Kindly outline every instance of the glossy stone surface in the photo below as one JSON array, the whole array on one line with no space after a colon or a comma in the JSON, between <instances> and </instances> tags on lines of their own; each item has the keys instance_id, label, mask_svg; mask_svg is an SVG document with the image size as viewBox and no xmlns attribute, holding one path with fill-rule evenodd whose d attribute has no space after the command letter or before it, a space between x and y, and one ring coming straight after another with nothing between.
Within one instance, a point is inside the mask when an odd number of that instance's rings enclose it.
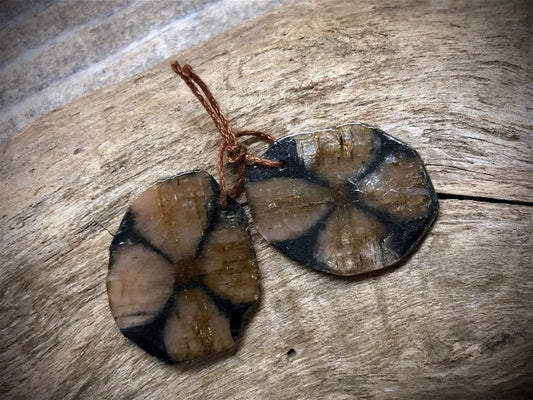
<instances>
[{"instance_id":1,"label":"glossy stone surface","mask_svg":"<svg viewBox=\"0 0 533 400\"><path fill-rule=\"evenodd\" d=\"M241 328L243 315L259 298L258 271L248 232L248 223L240 205L230 199L227 210L221 211L218 205L218 185L209 174L193 170L162 181L149 188L134 201L125 216L110 247L110 259L107 287L112 314L123 334L151 354L167 362L184 361L231 348Z\"/></svg>"},{"instance_id":2,"label":"glossy stone surface","mask_svg":"<svg viewBox=\"0 0 533 400\"><path fill-rule=\"evenodd\" d=\"M438 201L433 187L422 161L414 149L378 129L354 123L320 131L291 135L278 140L263 154L266 159L285 161L286 166L279 170L256 165L247 168L246 192L256 227L262 235L289 256L315 269L338 275L354 275L380 269L397 263L416 246L433 222L438 212Z\"/></svg>"}]
</instances>

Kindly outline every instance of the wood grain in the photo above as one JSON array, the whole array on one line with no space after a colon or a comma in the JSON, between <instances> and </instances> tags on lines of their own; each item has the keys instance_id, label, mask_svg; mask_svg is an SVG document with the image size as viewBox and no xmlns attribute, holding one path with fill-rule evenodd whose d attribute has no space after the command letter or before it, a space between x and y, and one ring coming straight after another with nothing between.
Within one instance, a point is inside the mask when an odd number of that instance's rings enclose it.
<instances>
[{"instance_id":1,"label":"wood grain","mask_svg":"<svg viewBox=\"0 0 533 400\"><path fill-rule=\"evenodd\" d=\"M474 397L524 395L533 388L533 286L530 263L533 252L532 131L531 6L521 1L390 2L318 0L291 5L179 54L180 61L191 63L212 88L236 128L258 128L278 135L358 120L377 126L418 148L439 193L450 196L477 197L488 201L442 200L440 218L417 252L405 264L380 274L345 280L314 272L290 261L252 232L262 277L262 299L236 354L187 366L164 366L123 339L112 319L105 291L109 242L128 204L155 180L181 171L199 168L214 174L214 159L219 140L211 122L181 81L170 72L168 62L53 112L0 144L0 203L2 340L0 390L3 398L337 398L381 398ZM252 145L252 151L260 153L265 145Z\"/></svg>"},{"instance_id":2,"label":"wood grain","mask_svg":"<svg viewBox=\"0 0 533 400\"><path fill-rule=\"evenodd\" d=\"M121 0L105 1L83 0L3 0L0 9L0 136L1 140L52 110L98 89L132 76L182 50L291 1L287 0L256 0L252 1L218 0Z\"/></svg>"}]
</instances>

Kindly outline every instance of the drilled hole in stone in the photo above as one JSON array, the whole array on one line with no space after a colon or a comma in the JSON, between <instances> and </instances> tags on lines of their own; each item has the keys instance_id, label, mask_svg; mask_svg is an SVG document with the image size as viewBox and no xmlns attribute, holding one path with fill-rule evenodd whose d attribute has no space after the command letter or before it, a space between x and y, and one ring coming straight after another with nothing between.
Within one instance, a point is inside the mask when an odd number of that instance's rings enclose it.
<instances>
[{"instance_id":1,"label":"drilled hole in stone","mask_svg":"<svg viewBox=\"0 0 533 400\"><path fill-rule=\"evenodd\" d=\"M281 167L278 168L282 171L285 170L287 166L287 162L284 160L277 160L279 161L282 163Z\"/></svg>"},{"instance_id":2,"label":"drilled hole in stone","mask_svg":"<svg viewBox=\"0 0 533 400\"><path fill-rule=\"evenodd\" d=\"M292 348L288 350L286 354L287 354L287 357L291 358L295 356L296 356L297 351Z\"/></svg>"}]
</instances>

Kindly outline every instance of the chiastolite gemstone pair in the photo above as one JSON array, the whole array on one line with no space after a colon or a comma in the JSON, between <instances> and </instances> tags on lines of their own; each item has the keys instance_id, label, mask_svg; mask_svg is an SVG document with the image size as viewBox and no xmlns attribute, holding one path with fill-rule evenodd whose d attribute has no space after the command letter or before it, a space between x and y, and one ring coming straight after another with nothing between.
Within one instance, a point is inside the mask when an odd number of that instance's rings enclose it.
<instances>
[{"instance_id":1,"label":"chiastolite gemstone pair","mask_svg":"<svg viewBox=\"0 0 533 400\"><path fill-rule=\"evenodd\" d=\"M231 348L241 329L243 317L259 298L258 270L252 247L246 217L240 204L230 198L226 210L220 209L218 202L218 184L208 173L191 170L155 184L134 201L127 212L112 243L107 286L112 314L123 334L151 354L167 362L179 362ZM412 148L377 129L353 123L324 130L287 136L272 144L263 158L284 161L284 168L271 168L255 165L247 168L245 189L255 226L264 238L290 257L318 270L338 275L354 275L380 269L397 263L417 245L437 215L438 203L435 192L421 159Z\"/></svg>"}]
</instances>

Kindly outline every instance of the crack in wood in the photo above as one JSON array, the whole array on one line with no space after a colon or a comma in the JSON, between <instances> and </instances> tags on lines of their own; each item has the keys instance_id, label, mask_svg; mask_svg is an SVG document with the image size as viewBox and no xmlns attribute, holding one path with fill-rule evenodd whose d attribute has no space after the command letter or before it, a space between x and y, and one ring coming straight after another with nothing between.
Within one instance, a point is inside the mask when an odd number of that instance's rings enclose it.
<instances>
[{"instance_id":1,"label":"crack in wood","mask_svg":"<svg viewBox=\"0 0 533 400\"><path fill-rule=\"evenodd\" d=\"M446 193L437 192L438 200L467 200L480 202L502 204L516 205L527 206L533 206L533 202L509 199L504 199L491 197L477 196Z\"/></svg>"}]
</instances>

